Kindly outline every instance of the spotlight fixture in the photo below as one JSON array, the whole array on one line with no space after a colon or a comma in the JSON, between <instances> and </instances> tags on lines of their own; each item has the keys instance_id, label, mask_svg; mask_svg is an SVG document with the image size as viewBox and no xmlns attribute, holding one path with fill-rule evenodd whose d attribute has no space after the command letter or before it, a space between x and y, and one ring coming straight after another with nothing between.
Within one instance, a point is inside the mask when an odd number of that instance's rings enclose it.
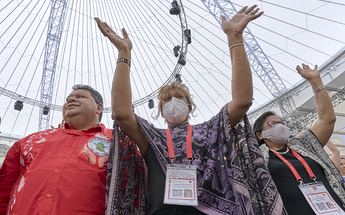
<instances>
[{"instance_id":1,"label":"spotlight fixture","mask_svg":"<svg viewBox=\"0 0 345 215\"><path fill-rule=\"evenodd\" d=\"M182 82L181 75L182 74L177 74L175 75L176 81L181 83Z\"/></svg>"},{"instance_id":2,"label":"spotlight fixture","mask_svg":"<svg viewBox=\"0 0 345 215\"><path fill-rule=\"evenodd\" d=\"M178 63L182 65L183 67L186 63L186 62L184 54L180 54L178 61Z\"/></svg>"},{"instance_id":3,"label":"spotlight fixture","mask_svg":"<svg viewBox=\"0 0 345 215\"><path fill-rule=\"evenodd\" d=\"M184 29L185 38L186 36L188 44L192 43L191 42L191 30L190 29L186 29L185 31Z\"/></svg>"},{"instance_id":4,"label":"spotlight fixture","mask_svg":"<svg viewBox=\"0 0 345 215\"><path fill-rule=\"evenodd\" d=\"M180 8L180 7L177 2L176 0L175 0L171 3L172 7L170 10L170 14L173 15L179 15L181 11Z\"/></svg>"},{"instance_id":5,"label":"spotlight fixture","mask_svg":"<svg viewBox=\"0 0 345 215\"><path fill-rule=\"evenodd\" d=\"M150 98L148 105L148 106L150 109L154 108L154 101L151 99Z\"/></svg>"},{"instance_id":6,"label":"spotlight fixture","mask_svg":"<svg viewBox=\"0 0 345 215\"><path fill-rule=\"evenodd\" d=\"M178 57L179 51L181 47L182 46L178 45L174 47L173 50L175 57Z\"/></svg>"},{"instance_id":7,"label":"spotlight fixture","mask_svg":"<svg viewBox=\"0 0 345 215\"><path fill-rule=\"evenodd\" d=\"M14 109L20 111L23 109L23 101L17 100L14 105Z\"/></svg>"},{"instance_id":8,"label":"spotlight fixture","mask_svg":"<svg viewBox=\"0 0 345 215\"><path fill-rule=\"evenodd\" d=\"M46 105L43 109L43 113L44 115L48 115L49 111L49 107L47 106Z\"/></svg>"}]
</instances>

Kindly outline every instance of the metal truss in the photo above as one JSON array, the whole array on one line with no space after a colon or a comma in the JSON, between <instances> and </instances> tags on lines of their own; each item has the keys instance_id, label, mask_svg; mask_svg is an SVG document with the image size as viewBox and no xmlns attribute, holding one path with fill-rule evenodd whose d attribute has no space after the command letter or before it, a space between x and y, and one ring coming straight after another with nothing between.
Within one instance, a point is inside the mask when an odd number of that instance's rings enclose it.
<instances>
[{"instance_id":1,"label":"metal truss","mask_svg":"<svg viewBox=\"0 0 345 215\"><path fill-rule=\"evenodd\" d=\"M51 105L55 70L56 64L56 60L58 56L58 52L64 20L64 13L67 1L62 0L58 1L56 0L51 9L52 10L50 16L47 40L46 45L43 77L42 80L41 97L40 101L25 97L1 87L0 88L0 95L4 95L10 98L23 101L25 103L40 107L40 111L39 130L46 130L49 126L50 110L62 111L62 106L58 105ZM186 59L190 37L187 31L188 27L185 12L182 4L182 0L179 0L179 5L181 9L181 12L178 16L181 24L181 36L182 34L181 48L179 52L179 60L181 56ZM159 88L148 95L133 102L134 107L141 105L147 102L158 95ZM175 67L170 76L162 85L163 86L175 80L177 74L179 74L183 66L177 62ZM49 111L47 115L43 115L43 109L49 107ZM109 107L103 110L104 113L111 113L111 108Z\"/></svg>"},{"instance_id":2,"label":"metal truss","mask_svg":"<svg viewBox=\"0 0 345 215\"><path fill-rule=\"evenodd\" d=\"M2 87L0 87L0 95L3 95L10 98L14 100L18 100L22 101L26 104L28 104L39 107L43 108L48 105L47 103L29 98L13 92ZM57 105L49 104L50 110L60 111L60 112L62 111L62 107L61 105ZM109 108L104 108L103 112L106 113L111 113L111 107L107 107Z\"/></svg>"},{"instance_id":3,"label":"metal truss","mask_svg":"<svg viewBox=\"0 0 345 215\"><path fill-rule=\"evenodd\" d=\"M15 142L21 138L16 137L18 138L7 137L2 133L1 132L0 141L0 157L2 157L6 156L6 155L8 151Z\"/></svg>"},{"instance_id":4,"label":"metal truss","mask_svg":"<svg viewBox=\"0 0 345 215\"><path fill-rule=\"evenodd\" d=\"M62 111L62 106L60 105L55 105L49 104L43 101L40 101L29 98L13 92L2 87L0 87L0 95L3 95L10 98L14 100L19 100L24 102L22 103L28 104L39 107L43 108L44 107L48 105L50 105L49 106L51 110Z\"/></svg>"},{"instance_id":5,"label":"metal truss","mask_svg":"<svg viewBox=\"0 0 345 215\"><path fill-rule=\"evenodd\" d=\"M306 113L295 116L293 116L285 118L289 125L290 131L295 134L298 134L299 132L307 130L309 125L314 121L318 119L317 111L315 107L314 109L310 110L308 109ZM335 107L345 101L345 86L341 89L330 89L326 87L327 91L333 90L337 91L331 98L334 107ZM300 110L302 109L298 109L296 110Z\"/></svg>"},{"instance_id":6,"label":"metal truss","mask_svg":"<svg viewBox=\"0 0 345 215\"><path fill-rule=\"evenodd\" d=\"M278 97L284 93L287 89L285 85L278 74L275 70L267 57L251 32L248 27L244 30L243 35L244 41L248 58L248 59L253 70L258 76L264 84L273 97ZM230 0L201 0L201 1L209 11L220 25L221 23L220 15L224 15L228 20L234 16L237 12L234 6ZM280 104L283 111L290 111L291 105L286 101Z\"/></svg>"},{"instance_id":7,"label":"metal truss","mask_svg":"<svg viewBox=\"0 0 345 215\"><path fill-rule=\"evenodd\" d=\"M309 125L318 118L316 108L312 109L304 109L294 106L294 108L291 108L291 111L281 110L282 116L285 120L289 122L290 131L294 134L297 134L302 131L306 130L308 125ZM249 113L248 116L252 123L263 113L278 107L282 108L284 103L294 104L293 99L293 97L297 95L311 85L306 81L293 88L292 88L282 96L274 100L268 104L260 108ZM324 65L319 69L321 77L328 75L332 78L332 72L338 71L338 67L345 63L345 50L342 50L339 54L330 61ZM334 107L345 101L345 87L340 88L336 89L326 86L327 91L337 92L331 95L331 99ZM298 112L303 112L299 115Z\"/></svg>"},{"instance_id":8,"label":"metal truss","mask_svg":"<svg viewBox=\"0 0 345 215\"><path fill-rule=\"evenodd\" d=\"M4 144L0 144L0 157L2 155L6 155L8 151L10 148L10 146Z\"/></svg>"},{"instance_id":9,"label":"metal truss","mask_svg":"<svg viewBox=\"0 0 345 215\"><path fill-rule=\"evenodd\" d=\"M181 28L182 41L181 42L181 49L179 55L179 59L183 58L185 61L186 57L188 48L188 36L190 39L190 35L187 35L185 30L189 29L188 28L187 21L184 9L182 2L182 0L179 0L179 6L181 9L181 13L178 15L180 20ZM156 90L142 98L132 102L133 107L136 107L143 104L148 102L151 99L157 96L160 88L156 89ZM163 86L170 83L176 79L176 75L178 75L182 69L182 65L181 64L177 62L177 63L169 78L161 85ZM105 111L109 111L110 107Z\"/></svg>"},{"instance_id":10,"label":"metal truss","mask_svg":"<svg viewBox=\"0 0 345 215\"><path fill-rule=\"evenodd\" d=\"M47 129L49 126L50 113L52 98L56 65L60 44L61 37L65 19L67 0L53 0L51 3L51 9L48 26L47 37L45 48L45 54L44 58L43 71L41 85L41 92L40 101L44 104L44 108L40 106L39 117L39 131Z\"/></svg>"}]
</instances>

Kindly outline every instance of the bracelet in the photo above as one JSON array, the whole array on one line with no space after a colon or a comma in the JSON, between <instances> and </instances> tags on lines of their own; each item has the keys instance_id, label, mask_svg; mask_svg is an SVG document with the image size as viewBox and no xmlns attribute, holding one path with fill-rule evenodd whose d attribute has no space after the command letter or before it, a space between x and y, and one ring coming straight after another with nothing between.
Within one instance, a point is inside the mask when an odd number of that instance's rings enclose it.
<instances>
[{"instance_id":1,"label":"bracelet","mask_svg":"<svg viewBox=\"0 0 345 215\"><path fill-rule=\"evenodd\" d=\"M244 46L244 43L238 43L236 44L235 44L229 47L229 50L237 46Z\"/></svg>"},{"instance_id":2,"label":"bracelet","mask_svg":"<svg viewBox=\"0 0 345 215\"><path fill-rule=\"evenodd\" d=\"M324 87L326 86L322 86L318 88L314 90L313 89L313 93L319 92L320 91L327 88Z\"/></svg>"},{"instance_id":3,"label":"bracelet","mask_svg":"<svg viewBox=\"0 0 345 215\"><path fill-rule=\"evenodd\" d=\"M130 67L131 65L131 64L130 60L129 60L125 58L118 58L117 61L117 63L122 62L127 63Z\"/></svg>"}]
</instances>

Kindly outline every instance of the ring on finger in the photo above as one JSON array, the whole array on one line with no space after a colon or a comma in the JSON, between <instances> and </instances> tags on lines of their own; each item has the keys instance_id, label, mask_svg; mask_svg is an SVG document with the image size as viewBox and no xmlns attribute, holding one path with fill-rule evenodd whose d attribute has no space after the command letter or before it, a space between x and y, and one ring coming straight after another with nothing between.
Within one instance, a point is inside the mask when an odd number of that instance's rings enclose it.
<instances>
[{"instance_id":1,"label":"ring on finger","mask_svg":"<svg viewBox=\"0 0 345 215\"><path fill-rule=\"evenodd\" d=\"M110 33L110 29L108 28L106 28L106 30L109 34Z\"/></svg>"}]
</instances>

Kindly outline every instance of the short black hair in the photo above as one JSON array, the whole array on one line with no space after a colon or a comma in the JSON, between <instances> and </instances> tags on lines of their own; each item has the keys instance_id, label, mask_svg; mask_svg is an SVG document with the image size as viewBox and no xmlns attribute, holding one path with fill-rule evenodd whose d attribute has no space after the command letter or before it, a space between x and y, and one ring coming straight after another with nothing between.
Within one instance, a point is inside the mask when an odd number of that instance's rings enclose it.
<instances>
[{"instance_id":1,"label":"short black hair","mask_svg":"<svg viewBox=\"0 0 345 215\"><path fill-rule=\"evenodd\" d=\"M80 89L86 90L90 91L90 92L92 96L95 100L96 104L100 104L99 103L103 104L103 98L101 94L96 90L91 87L92 86L87 85L77 84L72 87L73 91ZM101 122L101 118L102 118L103 111L102 111L99 118L99 122Z\"/></svg>"},{"instance_id":2,"label":"short black hair","mask_svg":"<svg viewBox=\"0 0 345 215\"><path fill-rule=\"evenodd\" d=\"M265 143L263 139L261 140L256 136L256 132L262 133L261 132L264 125L264 123L267 117L271 116L273 116L271 115L276 116L275 112L271 111L266 111L268 112L265 112L257 118L254 124L253 129L255 136L260 146L261 145Z\"/></svg>"}]
</instances>

